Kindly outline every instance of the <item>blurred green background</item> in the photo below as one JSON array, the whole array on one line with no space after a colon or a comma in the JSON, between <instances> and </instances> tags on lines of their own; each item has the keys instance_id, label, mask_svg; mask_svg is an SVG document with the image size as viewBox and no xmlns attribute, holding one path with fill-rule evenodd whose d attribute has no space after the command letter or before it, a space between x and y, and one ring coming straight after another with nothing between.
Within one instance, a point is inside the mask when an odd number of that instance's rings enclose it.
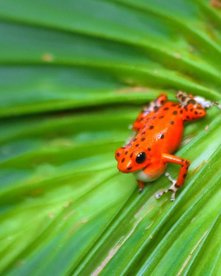
<instances>
[{"instance_id":1,"label":"blurred green background","mask_svg":"<svg viewBox=\"0 0 221 276\"><path fill-rule=\"evenodd\" d=\"M154 196L155 192L169 184L165 176L148 186L140 196L137 191L136 182L132 174L126 175L117 172L114 151L132 134L128 129L143 105L165 91L171 99L175 99L175 91L180 90L221 102L221 12L218 1L196 0L88 0L45 1L9 0L0 2L0 199L0 275L183 275L221 275L220 205L221 161L220 157L221 115L219 110L211 109L205 119L187 125L182 146L177 154L192 161L185 186L179 193L175 202L171 203L168 195L157 201ZM174 177L177 173L177 166L170 165L169 170Z\"/></svg>"}]
</instances>

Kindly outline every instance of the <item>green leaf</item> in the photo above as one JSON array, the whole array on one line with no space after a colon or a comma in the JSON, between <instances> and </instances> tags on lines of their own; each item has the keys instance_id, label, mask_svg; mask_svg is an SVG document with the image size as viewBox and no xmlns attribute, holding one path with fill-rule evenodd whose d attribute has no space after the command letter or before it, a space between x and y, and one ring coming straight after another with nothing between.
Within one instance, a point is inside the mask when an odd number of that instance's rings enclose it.
<instances>
[{"instance_id":1,"label":"green leaf","mask_svg":"<svg viewBox=\"0 0 221 276\"><path fill-rule=\"evenodd\" d=\"M216 275L221 274L220 203L221 162L220 158L221 114L215 107L209 110L206 118L186 125L183 142L176 154L192 161L185 185L179 192L175 202L171 203L167 194L160 200L155 200L155 192L170 185L164 176L147 186L142 194L138 194L135 178L132 174L121 174L117 170L113 152L134 134L128 128L144 104L154 99L164 90L173 101L177 90L182 90L220 102L221 68L221 10L212 5L212 1L200 0L173 0L169 1L119 0L45 1L9 0L0 2L0 168L0 242L0 274L5 275ZM177 175L177 166L172 165L167 168L173 176Z\"/></svg>"}]
</instances>

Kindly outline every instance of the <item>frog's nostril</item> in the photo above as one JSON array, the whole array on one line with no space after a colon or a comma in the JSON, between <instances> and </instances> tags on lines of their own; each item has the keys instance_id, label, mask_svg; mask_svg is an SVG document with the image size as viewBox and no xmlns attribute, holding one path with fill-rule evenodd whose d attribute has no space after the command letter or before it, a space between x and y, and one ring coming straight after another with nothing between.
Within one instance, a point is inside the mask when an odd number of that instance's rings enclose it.
<instances>
[{"instance_id":1,"label":"frog's nostril","mask_svg":"<svg viewBox=\"0 0 221 276\"><path fill-rule=\"evenodd\" d=\"M122 149L121 148L117 150L116 149L115 156L116 160L118 160L121 155Z\"/></svg>"}]
</instances>

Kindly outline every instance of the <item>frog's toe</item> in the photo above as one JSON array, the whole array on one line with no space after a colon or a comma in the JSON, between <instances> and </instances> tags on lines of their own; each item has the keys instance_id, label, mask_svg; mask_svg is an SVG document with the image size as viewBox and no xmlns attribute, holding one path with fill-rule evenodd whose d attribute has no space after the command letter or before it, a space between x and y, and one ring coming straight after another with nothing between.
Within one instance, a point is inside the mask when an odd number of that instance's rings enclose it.
<instances>
[{"instance_id":1,"label":"frog's toe","mask_svg":"<svg viewBox=\"0 0 221 276\"><path fill-rule=\"evenodd\" d=\"M172 194L170 199L171 201L175 201L175 199L176 193L178 189L175 185L176 184L172 184L169 188L169 189L160 190L160 191L155 194L156 199L158 199L164 195L166 193L171 192Z\"/></svg>"},{"instance_id":2,"label":"frog's toe","mask_svg":"<svg viewBox=\"0 0 221 276\"><path fill-rule=\"evenodd\" d=\"M162 197L162 195L168 192L168 189L164 189L166 190L162 190L158 191L155 195L155 198L158 199L161 197Z\"/></svg>"},{"instance_id":3,"label":"frog's toe","mask_svg":"<svg viewBox=\"0 0 221 276\"><path fill-rule=\"evenodd\" d=\"M175 184L175 183L171 185L168 190L169 191L172 193L170 201L171 199L171 201L175 201L175 199L176 193L178 189Z\"/></svg>"},{"instance_id":4,"label":"frog's toe","mask_svg":"<svg viewBox=\"0 0 221 276\"><path fill-rule=\"evenodd\" d=\"M174 192L173 191L170 199L171 201L175 201L175 199L176 193Z\"/></svg>"}]
</instances>

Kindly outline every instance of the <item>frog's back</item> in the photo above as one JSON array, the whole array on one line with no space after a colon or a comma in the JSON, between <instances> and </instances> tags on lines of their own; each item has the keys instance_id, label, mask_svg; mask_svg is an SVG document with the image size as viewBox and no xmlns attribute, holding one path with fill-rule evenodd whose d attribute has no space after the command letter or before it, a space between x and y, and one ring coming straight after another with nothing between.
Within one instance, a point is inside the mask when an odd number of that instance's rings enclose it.
<instances>
[{"instance_id":1,"label":"frog's back","mask_svg":"<svg viewBox=\"0 0 221 276\"><path fill-rule=\"evenodd\" d=\"M183 124L182 113L183 111L180 104L172 102L167 102L157 110L151 113L146 120L145 125L143 129L139 130L136 137L138 141L140 141L141 145L144 144L150 149L154 149L154 151L163 152L172 152L176 150L179 146L181 142L183 133Z\"/></svg>"}]
</instances>

